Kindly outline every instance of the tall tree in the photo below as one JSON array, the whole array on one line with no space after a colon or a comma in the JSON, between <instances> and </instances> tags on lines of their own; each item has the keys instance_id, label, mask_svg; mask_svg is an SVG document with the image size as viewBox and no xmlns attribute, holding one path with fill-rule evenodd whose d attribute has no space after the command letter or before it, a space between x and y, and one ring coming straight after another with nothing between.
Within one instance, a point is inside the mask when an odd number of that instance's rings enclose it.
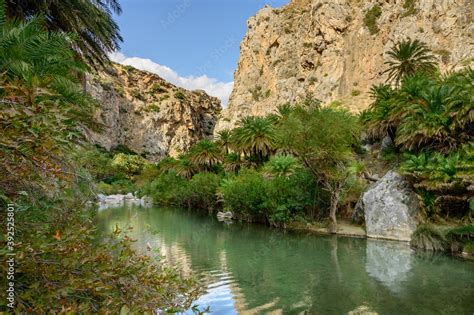
<instances>
[{"instance_id":1,"label":"tall tree","mask_svg":"<svg viewBox=\"0 0 474 315\"><path fill-rule=\"evenodd\" d=\"M312 173L314 180L322 186L329 192L331 197L329 214L331 221L331 232L335 233L337 228L336 212L349 175L348 165L353 159L352 147L357 141L359 130L356 117L345 111L328 108L297 106L287 119L279 127L282 145L295 156L300 158L306 168Z\"/></svg>"},{"instance_id":2,"label":"tall tree","mask_svg":"<svg viewBox=\"0 0 474 315\"><path fill-rule=\"evenodd\" d=\"M94 66L103 65L109 60L107 54L118 49L119 45L122 40L117 23L113 19L113 13L117 14L121 14L121 6L117 0L6 0L7 17L12 18L16 18L26 20L35 16L44 16L44 21L49 31L56 31L68 34L73 34L77 39L73 44L74 49L78 52L84 61Z\"/></svg>"},{"instance_id":3,"label":"tall tree","mask_svg":"<svg viewBox=\"0 0 474 315\"><path fill-rule=\"evenodd\" d=\"M436 69L436 58L426 44L418 40L405 39L399 42L394 46L391 49L387 54L392 59L385 62L389 67L383 72L388 74L387 82L393 82L398 86L403 79L418 72L434 73Z\"/></svg>"},{"instance_id":4,"label":"tall tree","mask_svg":"<svg viewBox=\"0 0 474 315\"><path fill-rule=\"evenodd\" d=\"M217 134L217 143L223 150L225 154L228 154L229 152L229 148L231 144L231 138L232 134L231 130L227 129L226 129L219 131Z\"/></svg>"},{"instance_id":5,"label":"tall tree","mask_svg":"<svg viewBox=\"0 0 474 315\"><path fill-rule=\"evenodd\" d=\"M278 142L278 138L275 127L272 120L264 117L255 117L251 116L242 119L240 128L234 129L233 140L237 150L243 152L248 155L255 157L257 161L260 165L267 160L270 154L274 152Z\"/></svg>"}]
</instances>

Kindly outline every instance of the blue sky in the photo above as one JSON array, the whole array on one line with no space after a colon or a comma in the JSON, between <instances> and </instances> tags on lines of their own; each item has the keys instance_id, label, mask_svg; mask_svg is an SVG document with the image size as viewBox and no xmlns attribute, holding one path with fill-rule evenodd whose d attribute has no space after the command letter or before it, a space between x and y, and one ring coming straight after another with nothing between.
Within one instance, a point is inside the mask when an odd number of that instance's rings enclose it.
<instances>
[{"instance_id":1,"label":"blue sky","mask_svg":"<svg viewBox=\"0 0 474 315\"><path fill-rule=\"evenodd\" d=\"M116 18L125 41L121 46L121 51L112 56L113 60L156 73L175 84L190 89L200 88L206 90L209 94L219 97L225 103L232 88L233 74L236 67L239 55L239 45L246 31L246 20L266 4L276 7L286 4L289 0L129 0L120 0L124 12Z\"/></svg>"}]
</instances>

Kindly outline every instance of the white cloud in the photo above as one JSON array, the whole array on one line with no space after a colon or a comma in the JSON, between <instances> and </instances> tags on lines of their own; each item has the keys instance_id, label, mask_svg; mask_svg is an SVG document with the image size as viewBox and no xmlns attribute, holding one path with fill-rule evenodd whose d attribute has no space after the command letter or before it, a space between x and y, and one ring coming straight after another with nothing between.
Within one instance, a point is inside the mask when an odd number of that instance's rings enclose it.
<instances>
[{"instance_id":1,"label":"white cloud","mask_svg":"<svg viewBox=\"0 0 474 315\"><path fill-rule=\"evenodd\" d=\"M115 52L110 55L111 60L118 63L132 66L138 69L148 71L156 74L173 84L186 89L193 90L200 89L206 91L209 95L217 97L221 100L223 107L227 106L228 100L233 87L233 82L222 82L204 75L196 77L194 76L181 77L172 69L154 62L152 60L136 57L128 57L119 52Z\"/></svg>"}]
</instances>

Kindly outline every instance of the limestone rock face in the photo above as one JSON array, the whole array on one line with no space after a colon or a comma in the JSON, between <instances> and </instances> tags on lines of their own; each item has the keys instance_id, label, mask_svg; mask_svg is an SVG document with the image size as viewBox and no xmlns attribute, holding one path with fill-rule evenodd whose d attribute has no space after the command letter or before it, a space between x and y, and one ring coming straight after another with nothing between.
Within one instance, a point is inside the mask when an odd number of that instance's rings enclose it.
<instances>
[{"instance_id":1,"label":"limestone rock face","mask_svg":"<svg viewBox=\"0 0 474 315\"><path fill-rule=\"evenodd\" d=\"M320 99L326 104L335 101L356 112L366 108L370 102L368 91L373 84L385 81L386 77L382 73L385 68L384 63L389 57L385 54L397 41L408 37L425 41L438 57L442 71L461 68L472 63L474 59L473 22L474 2L470 0L430 0L416 1L394 0L292 0L287 6L277 9L266 6L247 22L248 31L240 46L240 57L234 79L234 86L227 109L223 111L216 130L234 127L241 118L250 115L264 115L274 111L279 104L300 101L310 96ZM379 33L372 34L364 22L365 14L376 5L380 6L381 14L375 21ZM405 2L413 3L413 7L404 6Z\"/></svg>"},{"instance_id":2,"label":"limestone rock face","mask_svg":"<svg viewBox=\"0 0 474 315\"><path fill-rule=\"evenodd\" d=\"M167 155L176 156L185 151L194 143L204 138L212 137L217 117L221 110L220 102L217 98L209 96L203 91L189 91L175 86L156 75L127 66L115 64L107 71L88 75L86 88L99 102L100 106L96 112L96 119L105 126L105 130L101 133L86 131L86 137L92 142L109 149L123 144L135 152L142 154L151 160L158 160Z\"/></svg>"},{"instance_id":3,"label":"limestone rock face","mask_svg":"<svg viewBox=\"0 0 474 315\"><path fill-rule=\"evenodd\" d=\"M400 174L390 170L387 174L374 184L363 194L360 205L364 210L367 237L389 239L404 241L410 241L412 234L416 228L418 222L417 217L419 206L418 198L406 180Z\"/></svg>"}]
</instances>

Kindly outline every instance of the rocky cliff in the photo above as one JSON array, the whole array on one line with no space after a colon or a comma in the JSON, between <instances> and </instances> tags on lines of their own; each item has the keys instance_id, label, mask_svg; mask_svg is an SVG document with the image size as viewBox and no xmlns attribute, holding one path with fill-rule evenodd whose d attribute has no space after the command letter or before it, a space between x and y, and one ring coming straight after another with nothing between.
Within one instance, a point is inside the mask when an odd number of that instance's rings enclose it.
<instances>
[{"instance_id":1,"label":"rocky cliff","mask_svg":"<svg viewBox=\"0 0 474 315\"><path fill-rule=\"evenodd\" d=\"M203 91L190 91L174 86L156 75L127 66L114 64L106 71L88 76L86 89L99 101L100 107L96 113L97 120L105 126L104 132L98 134L87 130L87 136L90 141L109 149L123 144L134 151L143 155L152 160L156 160L166 155L176 156L185 151L198 140L212 136L217 117L221 110L220 102L217 98L209 96Z\"/></svg>"},{"instance_id":2,"label":"rocky cliff","mask_svg":"<svg viewBox=\"0 0 474 315\"><path fill-rule=\"evenodd\" d=\"M248 31L241 44L241 54L234 80L234 88L227 108L223 113L216 130L232 127L244 116L265 114L273 111L277 105L287 102L296 102L311 95L327 103L336 101L354 111L366 108L369 102L368 91L373 84L386 80L382 74L387 57L385 53L397 41L408 37L425 41L439 58L441 70L446 71L466 66L474 61L474 22L474 1L469 0L293 0L286 6L276 9L266 6L247 21Z\"/></svg>"}]
</instances>

